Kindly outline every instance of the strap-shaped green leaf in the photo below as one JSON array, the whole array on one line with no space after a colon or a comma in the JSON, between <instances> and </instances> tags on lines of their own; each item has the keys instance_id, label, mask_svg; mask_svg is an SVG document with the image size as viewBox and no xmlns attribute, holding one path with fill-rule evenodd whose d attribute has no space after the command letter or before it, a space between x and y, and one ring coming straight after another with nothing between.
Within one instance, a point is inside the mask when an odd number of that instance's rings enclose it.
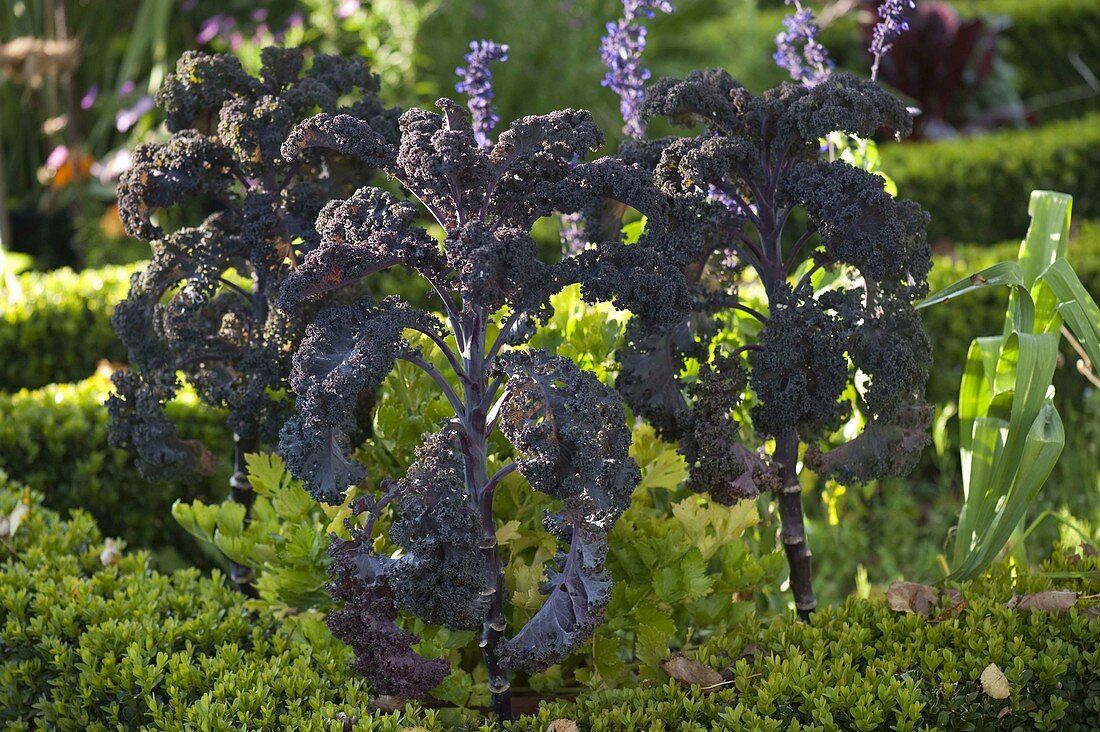
<instances>
[{"instance_id":1,"label":"strap-shaped green leaf","mask_svg":"<svg viewBox=\"0 0 1100 732\"><path fill-rule=\"evenodd\" d=\"M1007 286L1021 289L1024 285L1023 275L1019 263L1012 261L998 263L960 280L938 291L916 305L919 310L936 304L946 302L972 292L982 289L995 286Z\"/></svg>"},{"instance_id":2,"label":"strap-shaped green leaf","mask_svg":"<svg viewBox=\"0 0 1100 732\"><path fill-rule=\"evenodd\" d=\"M965 411L971 432L969 444L964 450L964 474L967 488L966 503L956 535L953 576L980 571L1004 544L1024 514L1030 501L1054 466L1052 461L1043 473L1044 461L1057 460L1062 448L1054 449L1059 438L1064 445L1061 423L1047 397L1057 358L1058 337L1054 334L1013 333L1004 343L997 361L990 398L985 402L985 392L975 391L972 382L980 376L989 381L987 352L993 348L993 342L985 338L985 345L972 346L973 359L968 358L969 391L960 393L960 399L970 399ZM960 427L964 412L960 403Z\"/></svg>"},{"instance_id":3,"label":"strap-shaped green leaf","mask_svg":"<svg viewBox=\"0 0 1100 732\"><path fill-rule=\"evenodd\" d=\"M1064 447L1066 437L1058 410L1047 400L1033 422L1023 442L1020 458L1015 468L1013 479L1002 499L998 498L997 507L988 526L984 526L975 545L966 557L952 572L952 578L962 580L973 578L992 561L1008 540L1025 515L1027 509L1050 474Z\"/></svg>"},{"instance_id":4,"label":"strap-shaped green leaf","mask_svg":"<svg viewBox=\"0 0 1100 732\"><path fill-rule=\"evenodd\" d=\"M1058 192L1037 190L1032 192L1029 204L1029 211L1031 221L1026 238L1022 242L1018 258L1024 285L1027 289L1031 288L1047 268L1058 259L1064 259L1069 236L1072 202L1072 196Z\"/></svg>"},{"instance_id":5,"label":"strap-shaped green leaf","mask_svg":"<svg viewBox=\"0 0 1100 732\"><path fill-rule=\"evenodd\" d=\"M1042 281L1059 300L1058 309L1066 325L1085 350L1095 369L1100 369L1100 307L1088 292L1067 260L1059 259L1049 266L1042 275Z\"/></svg>"}]
</instances>

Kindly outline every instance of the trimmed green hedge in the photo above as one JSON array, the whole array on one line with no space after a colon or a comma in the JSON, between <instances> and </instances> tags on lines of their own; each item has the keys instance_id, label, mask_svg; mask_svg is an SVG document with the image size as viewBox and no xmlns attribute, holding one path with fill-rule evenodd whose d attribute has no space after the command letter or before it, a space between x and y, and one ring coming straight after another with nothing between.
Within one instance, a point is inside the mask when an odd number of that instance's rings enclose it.
<instances>
[{"instance_id":1,"label":"trimmed green hedge","mask_svg":"<svg viewBox=\"0 0 1100 732\"><path fill-rule=\"evenodd\" d=\"M111 266L77 273L68 268L47 272L27 272L18 277L23 297L6 296L0 302L0 353L5 354L0 364L0 391L13 391L23 388L35 388L56 382L70 382L90 376L100 359L123 361L127 354L114 332L110 321L115 305L126 296L134 266Z\"/></svg>"},{"instance_id":2,"label":"trimmed green hedge","mask_svg":"<svg viewBox=\"0 0 1100 732\"><path fill-rule=\"evenodd\" d=\"M1039 128L1001 132L955 140L881 145L882 168L896 181L901 196L915 200L931 213L930 238L987 244L1022 236L1029 223L1027 204L1032 189L1060 190L1074 195L1074 215L1089 218L1100 217L1100 112L1079 119L1055 122Z\"/></svg>"},{"instance_id":3,"label":"trimmed green hedge","mask_svg":"<svg viewBox=\"0 0 1100 732\"><path fill-rule=\"evenodd\" d=\"M123 552L117 563L103 562L106 546L92 519L79 510L67 521L33 503L28 518L5 543L0 582L0 717L6 729L113 730L343 730L379 732L495 729L469 712L407 710L389 715L369 712L367 687L348 670L350 651L327 635L314 615L279 620L267 612L249 612L219 574L203 579L194 569L162 574L150 569L147 554ZM938 608L935 619L893 612L881 600L855 600L817 613L809 625L782 618L763 623L750 618L694 655L727 678L714 694L668 684L584 694L575 702L552 703L506 727L514 732L544 732L553 719L573 719L584 732L701 732L715 729L764 730L943 730L1090 729L1100 713L1099 623L1093 598L1062 614L1015 610L1006 605L1012 594L1059 588L1093 596L1100 590L1100 557L1062 558L1045 571L1083 573L1088 579L1053 579L1036 573L1012 580L1009 567L998 567L990 578L960 587L966 606ZM1000 701L984 694L979 679L988 663L997 663L1008 679L1010 695ZM0 512L7 516L23 492L0 478Z\"/></svg>"},{"instance_id":4,"label":"trimmed green hedge","mask_svg":"<svg viewBox=\"0 0 1100 732\"><path fill-rule=\"evenodd\" d=\"M138 472L132 454L107 445L107 412L104 406L111 384L104 376L96 376L74 384L55 384L36 390L23 390L14 394L0 394L0 468L14 478L43 493L48 506L59 509L82 508L89 511L110 535L119 536L134 545L154 548L173 546L194 554L195 543L170 516L170 505L177 499L220 499L227 493L228 457L220 473L199 484L149 483ZM202 439L221 457L232 441L222 414L199 404L194 395L186 395L169 405L169 414L186 438Z\"/></svg>"},{"instance_id":5,"label":"trimmed green hedge","mask_svg":"<svg viewBox=\"0 0 1100 732\"><path fill-rule=\"evenodd\" d=\"M66 522L50 511L33 504L29 518L6 543L0 575L0 724L7 730L48 729L97 732L111 730L300 730L314 732L348 729L394 732L424 721L441 730L432 713L395 714L373 720L365 710L368 694L362 682L348 671L350 649L314 631L312 644L305 623L287 624L269 614L246 611L241 596L217 573L205 579L194 568L163 575L151 569L148 554L123 552L119 562L105 567L100 556L106 546L91 517L79 510ZM21 492L10 484L0 490L0 510L10 511ZM340 715L364 718L356 724L344 726Z\"/></svg>"},{"instance_id":6,"label":"trimmed green hedge","mask_svg":"<svg viewBox=\"0 0 1100 732\"><path fill-rule=\"evenodd\" d=\"M1011 24L1003 30L998 48L1006 60L1013 65L1016 78L1016 87L1026 103L1039 101L1039 97L1062 91L1080 90L1088 84L1070 60L1074 54L1095 74L1100 74L1100 0L953 0L952 4L966 16L981 15L998 15L1006 17ZM1094 93L1080 99L1036 109L1041 118L1066 117L1100 109L1100 95Z\"/></svg>"},{"instance_id":7,"label":"trimmed green hedge","mask_svg":"<svg viewBox=\"0 0 1100 732\"><path fill-rule=\"evenodd\" d=\"M622 689L583 696L576 704L553 704L513 726L514 731L541 732L555 718L569 718L587 732L704 732L718 728L753 732L859 730L1059 730L1065 732L1095 730L1100 714L1100 616L1084 600L1064 614L1009 609L1013 590L1022 594L1057 588L1094 596L1100 589L1100 558L1092 557L1046 566L1047 570L1092 573L1091 579L1053 580L1034 574L1013 581L1008 566L996 567L991 578L960 587L966 605L959 610L936 605L934 619L890 610L882 600L855 600L817 612L808 625L784 618L761 624L754 621L707 645L694 656L723 675L726 683L711 695L670 682L655 689ZM984 669L994 662L1008 679L1009 697L1001 701L984 693L980 679Z\"/></svg>"}]
</instances>

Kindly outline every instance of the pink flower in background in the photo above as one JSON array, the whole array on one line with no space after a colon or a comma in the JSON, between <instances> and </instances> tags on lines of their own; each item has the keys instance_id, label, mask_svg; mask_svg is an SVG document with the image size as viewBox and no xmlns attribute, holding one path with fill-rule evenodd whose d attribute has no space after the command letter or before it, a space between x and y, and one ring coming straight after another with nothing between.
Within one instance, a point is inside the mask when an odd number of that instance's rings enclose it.
<instances>
[{"instance_id":1,"label":"pink flower in background","mask_svg":"<svg viewBox=\"0 0 1100 732\"><path fill-rule=\"evenodd\" d=\"M99 93L99 88L98 84L93 84L86 92L81 99L80 104L81 109L86 110L90 109L93 105L98 97Z\"/></svg>"},{"instance_id":2,"label":"pink flower in background","mask_svg":"<svg viewBox=\"0 0 1100 732\"><path fill-rule=\"evenodd\" d=\"M286 28L298 28L303 26L304 22L304 15L300 12L294 12L289 16L286 24Z\"/></svg>"},{"instance_id":3,"label":"pink flower in background","mask_svg":"<svg viewBox=\"0 0 1100 732\"><path fill-rule=\"evenodd\" d=\"M46 168L52 171L58 170L65 164L69 157L69 151L67 147L63 145L57 145L50 153L47 157L45 164Z\"/></svg>"},{"instance_id":4,"label":"pink flower in background","mask_svg":"<svg viewBox=\"0 0 1100 732\"><path fill-rule=\"evenodd\" d=\"M265 8L258 8L253 10L250 16L254 22L261 23L267 19L268 15L268 10Z\"/></svg>"},{"instance_id":5,"label":"pink flower in background","mask_svg":"<svg viewBox=\"0 0 1100 732\"><path fill-rule=\"evenodd\" d=\"M196 37L196 42L200 44L205 44L210 42L216 37L227 39L230 33L236 25L236 20L228 15L222 14L217 14L204 20Z\"/></svg>"},{"instance_id":6,"label":"pink flower in background","mask_svg":"<svg viewBox=\"0 0 1100 732\"><path fill-rule=\"evenodd\" d=\"M136 86L135 82L132 80L125 80L116 93L118 97L124 97L129 95L135 90Z\"/></svg>"},{"instance_id":7,"label":"pink flower in background","mask_svg":"<svg viewBox=\"0 0 1100 732\"><path fill-rule=\"evenodd\" d=\"M355 13L360 7L360 0L342 0L342 1L335 12L336 17L342 19L346 19Z\"/></svg>"},{"instance_id":8,"label":"pink flower in background","mask_svg":"<svg viewBox=\"0 0 1100 732\"><path fill-rule=\"evenodd\" d=\"M115 181L130 167L132 158L130 151L125 149L115 151L99 161L94 162L91 166L90 171L102 184L108 185Z\"/></svg>"},{"instance_id":9,"label":"pink flower in background","mask_svg":"<svg viewBox=\"0 0 1100 732\"><path fill-rule=\"evenodd\" d=\"M148 95L144 95L129 109L120 110L116 115L116 128L121 132L127 132L147 113L154 109L155 105L154 100Z\"/></svg>"}]
</instances>

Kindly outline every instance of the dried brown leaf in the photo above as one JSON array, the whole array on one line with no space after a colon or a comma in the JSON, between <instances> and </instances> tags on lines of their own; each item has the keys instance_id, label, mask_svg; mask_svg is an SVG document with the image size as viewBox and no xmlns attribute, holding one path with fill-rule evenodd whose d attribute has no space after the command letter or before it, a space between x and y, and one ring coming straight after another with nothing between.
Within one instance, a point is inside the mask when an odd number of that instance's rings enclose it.
<instances>
[{"instance_id":1,"label":"dried brown leaf","mask_svg":"<svg viewBox=\"0 0 1100 732\"><path fill-rule=\"evenodd\" d=\"M1015 594L1006 606L1021 611L1036 611L1056 613L1064 612L1077 603L1077 593L1069 590L1047 590L1042 592L1020 596Z\"/></svg>"},{"instance_id":2,"label":"dried brown leaf","mask_svg":"<svg viewBox=\"0 0 1100 732\"><path fill-rule=\"evenodd\" d=\"M578 732L579 728L576 722L572 720L563 718L554 720L550 723L546 729L546 732Z\"/></svg>"},{"instance_id":3,"label":"dried brown leaf","mask_svg":"<svg viewBox=\"0 0 1100 732\"><path fill-rule=\"evenodd\" d=\"M388 695L380 695L369 698L369 706L373 709L386 712L391 712L403 710L406 706L407 700L403 697Z\"/></svg>"},{"instance_id":4,"label":"dried brown leaf","mask_svg":"<svg viewBox=\"0 0 1100 732\"><path fill-rule=\"evenodd\" d=\"M990 663L983 671L980 677L983 692L988 696L995 699L1004 699L1009 697L1010 693L1010 689L1007 678L998 666L994 663Z\"/></svg>"},{"instance_id":5,"label":"dried brown leaf","mask_svg":"<svg viewBox=\"0 0 1100 732\"><path fill-rule=\"evenodd\" d=\"M681 654L676 654L670 659L660 663L661 669L672 678L686 685L697 685L704 688L717 686L723 683L724 679L718 671L695 660L686 657Z\"/></svg>"},{"instance_id":6,"label":"dried brown leaf","mask_svg":"<svg viewBox=\"0 0 1100 732\"><path fill-rule=\"evenodd\" d=\"M933 587L917 583L900 581L892 584L887 590L887 601L890 608L895 611L919 614L930 618L932 606L938 601L938 593Z\"/></svg>"}]
</instances>

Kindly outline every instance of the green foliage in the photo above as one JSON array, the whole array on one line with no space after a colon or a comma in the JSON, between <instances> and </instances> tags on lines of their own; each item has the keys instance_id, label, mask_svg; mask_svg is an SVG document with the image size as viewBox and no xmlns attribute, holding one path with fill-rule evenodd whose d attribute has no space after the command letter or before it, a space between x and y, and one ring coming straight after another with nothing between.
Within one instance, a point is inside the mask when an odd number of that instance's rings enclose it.
<instances>
[{"instance_id":1,"label":"green foliage","mask_svg":"<svg viewBox=\"0 0 1100 732\"><path fill-rule=\"evenodd\" d=\"M147 554L123 552L114 564L92 519L80 510L65 522L31 497L29 515L12 536L2 539L0 577L0 719L8 729L138 730L237 729L395 732L491 729L473 713L412 708L390 714L368 712L369 690L347 670L351 652L327 637L313 613L282 619L263 609L250 612L218 573L203 579L192 569L165 575L150 569ZM746 730L875 729L882 723L901 729L1087 729L1100 711L1100 680L1095 673L1100 620L1084 598L1062 615L1008 609L1010 595L1059 588L1093 596L1100 592L1100 557L1065 558L1014 580L1008 566L996 567L990 577L958 587L969 605L936 621L890 611L880 600L857 600L817 613L809 625L781 618L765 624L747 613L696 652L697 658L724 673L729 682L713 695L670 684L585 693L575 703L552 703L508 727L515 732L543 731L554 718L574 719L585 731L700 730L731 727ZM990 662L1003 669L1010 686L1010 698L1000 702L982 694L979 676ZM7 515L27 495L20 486L0 480L0 514Z\"/></svg>"},{"instance_id":2,"label":"green foliage","mask_svg":"<svg viewBox=\"0 0 1100 732\"><path fill-rule=\"evenodd\" d=\"M78 273L66 268L45 273L28 272L18 276L14 287L8 288L0 302L0 351L6 355L0 365L0 390L13 391L23 388L36 388L50 383L75 381L91 375L100 359L124 361L125 351L115 334L110 321L114 306L126 296L133 267L112 266Z\"/></svg>"},{"instance_id":3,"label":"green foliage","mask_svg":"<svg viewBox=\"0 0 1100 732\"><path fill-rule=\"evenodd\" d=\"M632 453L643 470L643 480L634 493L631 506L612 530L608 567L617 581L604 625L596 632L572 677L594 688L614 687L640 679L660 679L657 663L669 657L671 652L696 645L750 615L755 607L753 597L758 588L776 583L786 564L779 551L755 557L746 538L746 531L760 522L755 503L748 500L727 508L683 489L688 467L673 445L659 440L648 425L635 428Z\"/></svg>"},{"instance_id":4,"label":"green foliage","mask_svg":"<svg viewBox=\"0 0 1100 732\"><path fill-rule=\"evenodd\" d=\"M1100 216L1100 112L1077 119L1054 122L1034 129L993 133L964 139L919 142L882 148L882 168L893 178L903 196L919 201L933 216L928 229L930 240L945 239L987 244L1006 240L1025 230L1028 224L1027 211L1016 202L1024 202L1033 189L1063 190L1072 193L1078 201L1077 214L1085 218Z\"/></svg>"},{"instance_id":5,"label":"green foliage","mask_svg":"<svg viewBox=\"0 0 1100 732\"><path fill-rule=\"evenodd\" d=\"M1100 96L1084 79L1075 61L1096 73L1100 66L1100 3L1095 0L955 0L952 4L965 16L998 17L1007 21L998 41L998 51L1014 68L1015 86L1029 108L1034 109L1041 118L1066 117L1100 109Z\"/></svg>"},{"instance_id":6,"label":"green foliage","mask_svg":"<svg viewBox=\"0 0 1100 732\"><path fill-rule=\"evenodd\" d=\"M343 520L351 514L348 510L317 503L287 471L281 458L277 455L250 454L246 456L250 482L255 493L250 522L245 526L245 507L229 499L219 504L208 505L197 499L189 503L178 501L172 506L172 515L186 531L203 543L219 550L232 561L255 570L257 579L254 584L260 596L260 605L282 610L327 610L332 604L326 590L329 541L328 533L341 528Z\"/></svg>"},{"instance_id":7,"label":"green foliage","mask_svg":"<svg viewBox=\"0 0 1100 732\"><path fill-rule=\"evenodd\" d=\"M1002 335L977 338L971 343L959 395L960 449L965 500L957 532L952 562L953 576L968 578L985 569L1018 525L1056 463L1065 444L1065 431L1050 389L1063 325L1079 342L1093 364L1100 364L1100 310L1065 258L1070 228L1071 195L1035 190L1029 208L1033 222L1015 260L999 263L973 274L929 297L920 307L925 308L983 288L1006 286L1011 290Z\"/></svg>"},{"instance_id":8,"label":"green foliage","mask_svg":"<svg viewBox=\"0 0 1100 732\"><path fill-rule=\"evenodd\" d=\"M0 721L6 730L231 730L246 725L249 730L352 730L356 732L392 732L418 725L433 732L447 729L436 712L412 710L371 716L365 704L370 692L348 669L350 650L329 638L319 618L304 615L285 622L269 612L251 612L219 573L204 579L194 568L163 575L150 568L148 554L123 552L114 564L103 563L104 540L89 515L77 510L68 521L36 504L16 534L6 540L0 575ZM0 488L0 511L8 513L22 494L17 485Z\"/></svg>"},{"instance_id":9,"label":"green foliage","mask_svg":"<svg viewBox=\"0 0 1100 732\"><path fill-rule=\"evenodd\" d=\"M716 728L774 732L801 730L1007 730L1030 729L1082 731L1094 729L1100 710L1100 679L1095 670L1100 660L1096 642L1100 629L1094 598L1100 587L1100 557L1063 558L1042 569L1085 577L1052 579L1039 573L1013 579L1009 566L998 566L989 577L959 587L967 606L932 619L890 610L881 599L849 601L842 606L818 611L808 624L780 618L765 624L751 617L706 645L695 657L721 673L728 683L714 693L704 694L671 681L654 688L626 688L583 695L574 703L551 703L511 726L517 732L542 731L552 719L568 718L590 732L700 732ZM1023 594L1058 588L1093 597L1062 614L1012 609L1006 606L1014 591ZM980 676L989 663L996 663L1008 679L1009 698L998 700L983 693Z\"/></svg>"},{"instance_id":10,"label":"green foliage","mask_svg":"<svg viewBox=\"0 0 1100 732\"><path fill-rule=\"evenodd\" d=\"M46 505L56 509L81 508L90 512L109 535L120 536L133 545L154 548L173 546L193 554L194 544L168 515L175 498L219 497L227 493L228 466L202 483L173 484L165 482L150 483L141 477L129 452L109 447L107 440L107 414L104 404L111 385L105 376L95 376L74 384L55 384L40 389L0 395L0 469L44 494ZM185 427L184 436L190 439L201 439L221 456L232 442L224 423L224 415L200 405L194 395L187 392L169 406L169 414Z\"/></svg>"}]
</instances>

